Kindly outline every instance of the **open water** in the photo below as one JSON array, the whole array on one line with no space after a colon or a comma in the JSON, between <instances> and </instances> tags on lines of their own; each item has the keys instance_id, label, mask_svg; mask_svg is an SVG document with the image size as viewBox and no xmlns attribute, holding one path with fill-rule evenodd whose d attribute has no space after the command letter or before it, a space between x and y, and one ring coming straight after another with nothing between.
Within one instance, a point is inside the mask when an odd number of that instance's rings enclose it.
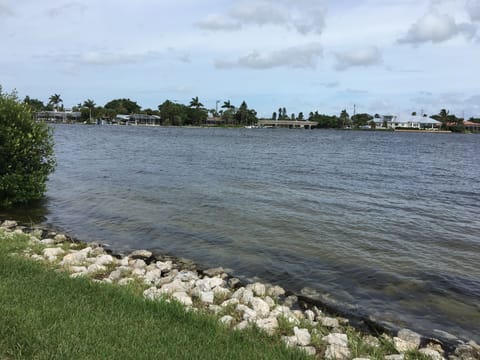
<instances>
[{"instance_id":1,"label":"open water","mask_svg":"<svg viewBox=\"0 0 480 360\"><path fill-rule=\"evenodd\" d=\"M475 135L269 129L213 129L57 125L55 131L58 170L50 177L47 201L39 211L48 222L62 228L80 239L100 241L120 250L147 248L191 259L204 266L223 266L232 269L237 276L258 277L358 314L435 336L435 328L480 342L480 138Z\"/></svg>"}]
</instances>

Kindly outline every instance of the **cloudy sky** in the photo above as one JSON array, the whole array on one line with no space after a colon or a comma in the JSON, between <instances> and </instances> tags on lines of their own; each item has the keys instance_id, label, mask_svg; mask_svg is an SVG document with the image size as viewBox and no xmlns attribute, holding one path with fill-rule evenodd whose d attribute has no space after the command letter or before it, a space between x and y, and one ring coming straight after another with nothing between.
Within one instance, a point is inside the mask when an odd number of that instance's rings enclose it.
<instances>
[{"instance_id":1,"label":"cloudy sky","mask_svg":"<svg viewBox=\"0 0 480 360\"><path fill-rule=\"evenodd\" d=\"M5 91L16 89L22 98L26 95L46 101L54 93L60 93L66 107L72 106L89 98L102 106L111 99L127 97L138 102L143 108L155 108L166 99L187 103L196 95L207 108L215 108L216 101L230 101L238 106L243 99L263 116L269 116L281 106L291 113L317 111L336 115L344 108L352 114L354 103L358 112L385 113L425 112L431 116L444 107L459 115L480 117L480 0L140 0L136 1L116 0L0 0L0 83Z\"/></svg>"}]
</instances>

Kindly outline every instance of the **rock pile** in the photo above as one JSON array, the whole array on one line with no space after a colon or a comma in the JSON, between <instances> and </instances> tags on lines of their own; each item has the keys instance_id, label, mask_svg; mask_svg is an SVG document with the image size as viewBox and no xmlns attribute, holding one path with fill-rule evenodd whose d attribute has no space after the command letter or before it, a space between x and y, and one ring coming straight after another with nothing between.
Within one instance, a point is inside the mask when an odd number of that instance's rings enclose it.
<instances>
[{"instance_id":1,"label":"rock pile","mask_svg":"<svg viewBox=\"0 0 480 360\"><path fill-rule=\"evenodd\" d=\"M286 296L285 290L279 286L257 282L242 286L240 280L229 275L221 267L202 271L195 269L192 265L163 256L157 257L147 250L137 250L126 256L114 256L97 244L86 244L74 242L65 235L38 229L28 229L20 227L13 221L6 221L2 223L0 231L19 234L28 233L30 246L24 255L36 260L46 262L64 271L69 272L71 277L90 277L95 281L125 285L135 282L140 283L144 286L143 296L153 301L162 300L179 302L192 311L204 310L217 315L220 322L233 329L241 330L251 326L256 326L271 335L279 334L288 346L301 348L307 353L321 358L342 360L352 358L351 341L349 333L354 330L347 326L348 320L339 318L329 317L316 307L301 311L296 296ZM415 350L431 359L444 359L444 350L437 344L429 344L421 348L422 336L404 328L394 337L382 336L393 344L398 353L384 356L390 360L403 359L405 353ZM460 343L453 355L448 356L452 360L480 359L480 348L475 342ZM380 346L380 340L365 335L365 342L370 337L370 346Z\"/></svg>"}]
</instances>

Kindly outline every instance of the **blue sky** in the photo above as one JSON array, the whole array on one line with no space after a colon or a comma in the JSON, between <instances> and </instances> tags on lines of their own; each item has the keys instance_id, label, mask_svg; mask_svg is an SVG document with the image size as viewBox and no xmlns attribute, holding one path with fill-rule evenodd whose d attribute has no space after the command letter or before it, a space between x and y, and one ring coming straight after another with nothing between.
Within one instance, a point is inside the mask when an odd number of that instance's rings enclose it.
<instances>
[{"instance_id":1,"label":"blue sky","mask_svg":"<svg viewBox=\"0 0 480 360\"><path fill-rule=\"evenodd\" d=\"M352 114L354 103L358 112L381 113L425 112L431 116L444 107L459 115L480 117L480 0L160 0L102 0L74 1L0 0L0 83L5 91L16 89L21 97L28 95L46 102L53 93L61 94L65 106L70 107L89 98L102 105L115 98L126 97L136 101L144 108L155 108L167 99L187 103L196 95L207 108L214 108L217 100L239 104L244 100L264 117L285 106L288 113L317 111L336 115L344 108Z\"/></svg>"}]
</instances>

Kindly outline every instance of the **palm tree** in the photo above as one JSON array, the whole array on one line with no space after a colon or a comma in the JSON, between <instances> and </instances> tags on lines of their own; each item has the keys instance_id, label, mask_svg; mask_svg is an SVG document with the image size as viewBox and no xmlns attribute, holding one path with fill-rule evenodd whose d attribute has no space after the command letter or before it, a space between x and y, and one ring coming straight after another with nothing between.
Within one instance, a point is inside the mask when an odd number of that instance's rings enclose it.
<instances>
[{"instance_id":1,"label":"palm tree","mask_svg":"<svg viewBox=\"0 0 480 360\"><path fill-rule=\"evenodd\" d=\"M228 109L232 110L236 107L232 105L229 99L228 101L224 101L224 104L220 107L222 108L226 108L224 109L230 110Z\"/></svg>"},{"instance_id":2,"label":"palm tree","mask_svg":"<svg viewBox=\"0 0 480 360\"><path fill-rule=\"evenodd\" d=\"M92 117L92 110L94 110L96 105L94 101L90 99L88 99L84 101L83 106L89 109L89 120L91 123Z\"/></svg>"},{"instance_id":3,"label":"palm tree","mask_svg":"<svg viewBox=\"0 0 480 360\"><path fill-rule=\"evenodd\" d=\"M63 103L63 99L62 101L60 94L53 94L49 99L49 103L53 105L55 110L58 111L58 105L61 103Z\"/></svg>"},{"instance_id":4,"label":"palm tree","mask_svg":"<svg viewBox=\"0 0 480 360\"><path fill-rule=\"evenodd\" d=\"M190 102L190 107L194 107L194 108L198 109L204 106L199 100L198 96L194 98L193 97L191 101Z\"/></svg>"}]
</instances>

